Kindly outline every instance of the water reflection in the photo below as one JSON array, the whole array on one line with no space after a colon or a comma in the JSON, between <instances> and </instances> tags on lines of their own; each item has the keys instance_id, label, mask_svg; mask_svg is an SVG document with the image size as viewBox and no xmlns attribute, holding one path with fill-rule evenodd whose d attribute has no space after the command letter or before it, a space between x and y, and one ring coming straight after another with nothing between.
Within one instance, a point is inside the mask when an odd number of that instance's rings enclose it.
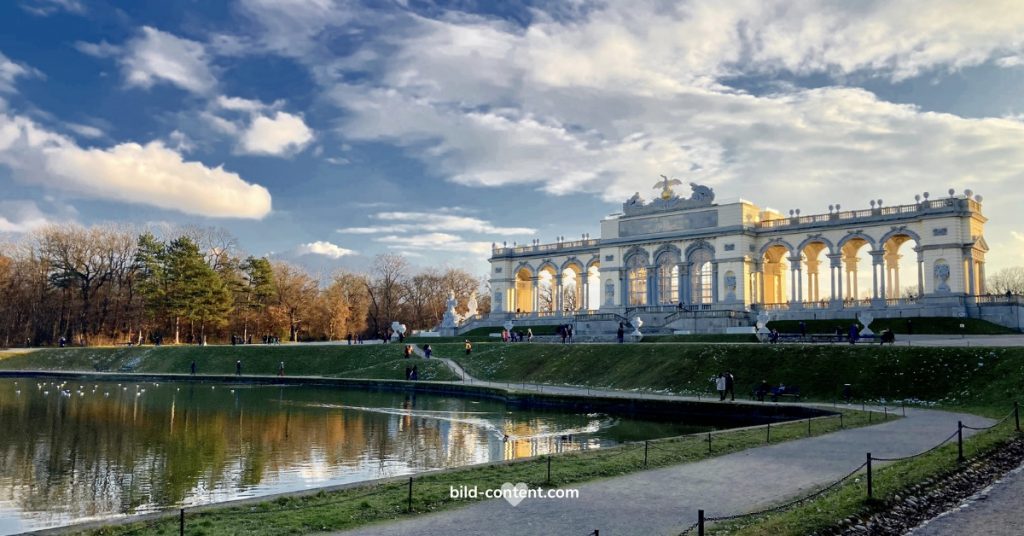
<instances>
[{"instance_id":1,"label":"water reflection","mask_svg":"<svg viewBox=\"0 0 1024 536\"><path fill-rule=\"evenodd\" d=\"M26 378L0 381L0 532L10 533L93 518L142 513L176 505L185 506L405 474L432 469L611 445L621 441L680 434L696 430L682 425L615 418L601 414L579 415L566 413L509 411L503 403L440 396L303 387L244 386L174 383L41 382Z\"/></svg>"}]
</instances>

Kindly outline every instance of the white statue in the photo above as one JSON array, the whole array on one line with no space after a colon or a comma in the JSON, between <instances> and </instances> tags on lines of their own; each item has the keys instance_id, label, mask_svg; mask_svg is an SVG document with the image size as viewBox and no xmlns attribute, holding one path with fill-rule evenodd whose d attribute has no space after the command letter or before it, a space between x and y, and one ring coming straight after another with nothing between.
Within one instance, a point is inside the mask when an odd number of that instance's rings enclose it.
<instances>
[{"instance_id":1,"label":"white statue","mask_svg":"<svg viewBox=\"0 0 1024 536\"><path fill-rule=\"evenodd\" d=\"M441 328L454 328L458 326L459 321L459 317L455 310L457 305L457 301L454 294L454 291L449 291L446 310L443 315Z\"/></svg>"},{"instance_id":2,"label":"white statue","mask_svg":"<svg viewBox=\"0 0 1024 536\"><path fill-rule=\"evenodd\" d=\"M476 292L474 290L471 294L467 303L467 309L466 318L472 317L478 315L478 306Z\"/></svg>"},{"instance_id":3,"label":"white statue","mask_svg":"<svg viewBox=\"0 0 1024 536\"><path fill-rule=\"evenodd\" d=\"M391 331L390 340L394 341L398 339L401 332L402 334L401 328L403 327L401 323L397 321L393 321L391 324Z\"/></svg>"},{"instance_id":4,"label":"white statue","mask_svg":"<svg viewBox=\"0 0 1024 536\"><path fill-rule=\"evenodd\" d=\"M506 320L503 325L503 327L506 331L511 332L514 326L514 323L510 320Z\"/></svg>"}]
</instances>

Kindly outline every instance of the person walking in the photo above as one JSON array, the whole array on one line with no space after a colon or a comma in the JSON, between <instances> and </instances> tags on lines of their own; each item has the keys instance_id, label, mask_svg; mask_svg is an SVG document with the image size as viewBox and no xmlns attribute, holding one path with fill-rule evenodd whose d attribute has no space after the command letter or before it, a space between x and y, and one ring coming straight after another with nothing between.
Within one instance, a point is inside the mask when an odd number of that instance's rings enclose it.
<instances>
[{"instance_id":1,"label":"person walking","mask_svg":"<svg viewBox=\"0 0 1024 536\"><path fill-rule=\"evenodd\" d=\"M411 375L410 379L414 381L418 380L418 366L414 365L412 369Z\"/></svg>"},{"instance_id":2,"label":"person walking","mask_svg":"<svg viewBox=\"0 0 1024 536\"><path fill-rule=\"evenodd\" d=\"M532 330L532 328L528 328L527 331L526 338L527 336L527 342L532 342L534 336Z\"/></svg>"},{"instance_id":3,"label":"person walking","mask_svg":"<svg viewBox=\"0 0 1024 536\"><path fill-rule=\"evenodd\" d=\"M726 393L730 396L732 401L735 401L735 379L733 375L730 371L725 372L726 388Z\"/></svg>"},{"instance_id":4,"label":"person walking","mask_svg":"<svg viewBox=\"0 0 1024 536\"><path fill-rule=\"evenodd\" d=\"M617 341L619 343L623 343L624 341L624 327L622 322L620 322L616 333Z\"/></svg>"},{"instance_id":5,"label":"person walking","mask_svg":"<svg viewBox=\"0 0 1024 536\"><path fill-rule=\"evenodd\" d=\"M191 363L190 369L190 373L193 377L196 373L197 366L195 361L194 359Z\"/></svg>"},{"instance_id":6,"label":"person walking","mask_svg":"<svg viewBox=\"0 0 1024 536\"><path fill-rule=\"evenodd\" d=\"M283 361L282 360L279 364L278 370L278 374L276 374L280 377L284 377L284 373L285 365Z\"/></svg>"},{"instance_id":7,"label":"person walking","mask_svg":"<svg viewBox=\"0 0 1024 536\"><path fill-rule=\"evenodd\" d=\"M240 360L236 360L236 376L240 376L242 372L242 364Z\"/></svg>"},{"instance_id":8,"label":"person walking","mask_svg":"<svg viewBox=\"0 0 1024 536\"><path fill-rule=\"evenodd\" d=\"M429 344L425 344L423 348L424 355L426 359L430 359L432 354L432 348Z\"/></svg>"},{"instance_id":9,"label":"person walking","mask_svg":"<svg viewBox=\"0 0 1024 536\"><path fill-rule=\"evenodd\" d=\"M465 355L470 355L472 351L472 343L467 339L466 338L464 345L465 351Z\"/></svg>"},{"instance_id":10,"label":"person walking","mask_svg":"<svg viewBox=\"0 0 1024 536\"><path fill-rule=\"evenodd\" d=\"M411 367L406 366L405 371L405 380L407 381L411 379L411 375L412 371Z\"/></svg>"},{"instance_id":11,"label":"person walking","mask_svg":"<svg viewBox=\"0 0 1024 536\"><path fill-rule=\"evenodd\" d=\"M716 389L719 393L720 401L725 401L726 385L726 380L724 374L719 373L715 381L716 385Z\"/></svg>"},{"instance_id":12,"label":"person walking","mask_svg":"<svg viewBox=\"0 0 1024 536\"><path fill-rule=\"evenodd\" d=\"M849 330L849 342L851 345L856 343L859 337L858 329L858 325L855 323L851 323Z\"/></svg>"}]
</instances>

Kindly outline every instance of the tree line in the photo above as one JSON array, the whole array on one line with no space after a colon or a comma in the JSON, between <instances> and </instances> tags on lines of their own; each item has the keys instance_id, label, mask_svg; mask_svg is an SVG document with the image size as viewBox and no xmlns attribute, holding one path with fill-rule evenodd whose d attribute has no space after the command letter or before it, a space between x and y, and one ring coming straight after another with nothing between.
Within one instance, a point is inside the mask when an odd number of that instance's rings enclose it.
<instances>
[{"instance_id":1,"label":"tree line","mask_svg":"<svg viewBox=\"0 0 1024 536\"><path fill-rule=\"evenodd\" d=\"M428 329L440 324L449 290L454 291L464 314L466 301L472 292L480 292L480 311L486 313L490 302L481 280L462 269L415 270L402 255L379 255L368 273L339 271L326 277L285 262L243 254L235 238L222 229L186 227L162 234L111 225L49 225L0 248L0 347L56 345L62 340L73 345L168 343L340 340L349 336L386 337L392 321L399 321L411 329Z\"/></svg>"}]
</instances>

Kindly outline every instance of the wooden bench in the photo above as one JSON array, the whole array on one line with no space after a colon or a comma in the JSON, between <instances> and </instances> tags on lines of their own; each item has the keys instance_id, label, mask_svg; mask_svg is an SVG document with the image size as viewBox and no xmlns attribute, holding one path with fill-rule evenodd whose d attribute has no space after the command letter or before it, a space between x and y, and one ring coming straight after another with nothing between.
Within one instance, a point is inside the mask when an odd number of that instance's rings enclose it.
<instances>
[{"instance_id":1,"label":"wooden bench","mask_svg":"<svg viewBox=\"0 0 1024 536\"><path fill-rule=\"evenodd\" d=\"M751 393L751 400L762 400L769 397L772 402L777 402L781 398L788 398L796 401L800 400L801 395L799 386L786 386L780 390L779 386L770 387L770 388L762 394L758 388L755 388Z\"/></svg>"}]
</instances>

